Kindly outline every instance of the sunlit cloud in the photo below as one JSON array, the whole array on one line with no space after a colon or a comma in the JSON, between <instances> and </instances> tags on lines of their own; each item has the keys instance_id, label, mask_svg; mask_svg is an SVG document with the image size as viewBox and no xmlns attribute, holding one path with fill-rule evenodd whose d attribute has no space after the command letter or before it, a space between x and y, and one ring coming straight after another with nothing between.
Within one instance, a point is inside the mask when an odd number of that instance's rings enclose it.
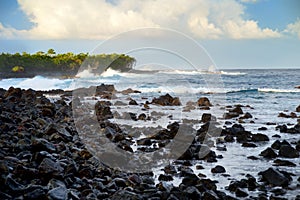
<instances>
[{"instance_id":1,"label":"sunlit cloud","mask_svg":"<svg viewBox=\"0 0 300 200\"><path fill-rule=\"evenodd\" d=\"M177 0L171 1L167 0L153 1L155 0L134 1L136 0L117 1L113 3L103 0L79 0L75 1L69 0L54 0L50 1L38 0L19 0L18 2L21 10L27 15L29 20L35 25L28 30L17 30L13 28L4 26L0 23L0 38L53 39L105 39L111 36L122 32L144 27L161 27L174 29L192 36L196 38L208 38L212 39L229 38L238 39L261 38L273 38L280 37L282 33L272 29L259 27L259 22L243 18L245 8L241 1L231 0L224 1L206 0L191 1Z\"/></svg>"}]
</instances>

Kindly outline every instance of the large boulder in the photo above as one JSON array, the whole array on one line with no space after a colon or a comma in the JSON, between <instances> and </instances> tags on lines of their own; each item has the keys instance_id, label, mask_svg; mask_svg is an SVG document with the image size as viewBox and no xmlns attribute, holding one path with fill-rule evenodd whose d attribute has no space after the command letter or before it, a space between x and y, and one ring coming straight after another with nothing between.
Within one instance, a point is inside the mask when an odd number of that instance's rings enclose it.
<instances>
[{"instance_id":1,"label":"large boulder","mask_svg":"<svg viewBox=\"0 0 300 200\"><path fill-rule=\"evenodd\" d=\"M158 98L153 98L152 102L150 103L155 104L156 104L164 106L180 106L181 104L181 103L178 97L172 97L171 95L167 94L165 95L163 95Z\"/></svg>"},{"instance_id":2,"label":"large boulder","mask_svg":"<svg viewBox=\"0 0 300 200\"><path fill-rule=\"evenodd\" d=\"M299 157L299 153L296 149L289 145L281 145L280 149L279 150L279 156L285 157L288 158L297 158Z\"/></svg>"},{"instance_id":3,"label":"large boulder","mask_svg":"<svg viewBox=\"0 0 300 200\"><path fill-rule=\"evenodd\" d=\"M266 170L258 173L262 176L262 180L274 186L287 186L289 183L289 179L282 173L276 169L272 168L270 168Z\"/></svg>"}]
</instances>

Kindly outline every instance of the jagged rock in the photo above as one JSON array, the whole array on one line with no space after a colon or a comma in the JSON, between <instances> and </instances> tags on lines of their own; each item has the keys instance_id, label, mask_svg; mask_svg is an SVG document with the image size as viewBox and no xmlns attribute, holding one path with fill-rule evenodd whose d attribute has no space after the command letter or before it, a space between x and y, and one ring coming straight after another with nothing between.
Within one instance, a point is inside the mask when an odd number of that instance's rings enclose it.
<instances>
[{"instance_id":1,"label":"jagged rock","mask_svg":"<svg viewBox=\"0 0 300 200\"><path fill-rule=\"evenodd\" d=\"M268 148L261 152L260 155L260 156L264 156L262 157L269 159L276 158L278 156L274 150L272 148L268 147Z\"/></svg>"},{"instance_id":2,"label":"jagged rock","mask_svg":"<svg viewBox=\"0 0 300 200\"><path fill-rule=\"evenodd\" d=\"M165 95L163 95L158 98L153 98L152 102L150 103L155 104L157 104L163 106L180 106L181 104L181 103L178 97L174 97L174 99L171 95L167 94Z\"/></svg>"},{"instance_id":3,"label":"jagged rock","mask_svg":"<svg viewBox=\"0 0 300 200\"><path fill-rule=\"evenodd\" d=\"M138 105L138 104L135 100L131 99L129 102L129 105Z\"/></svg>"},{"instance_id":4,"label":"jagged rock","mask_svg":"<svg viewBox=\"0 0 300 200\"><path fill-rule=\"evenodd\" d=\"M108 119L113 118L113 115L110 109L111 103L107 101L98 101L95 105L95 109L96 115L98 120L101 121Z\"/></svg>"},{"instance_id":5,"label":"jagged rock","mask_svg":"<svg viewBox=\"0 0 300 200\"><path fill-rule=\"evenodd\" d=\"M289 180L284 174L273 168L270 168L266 170L258 173L262 176L262 180L268 183L269 184L276 186L287 186L289 184Z\"/></svg>"},{"instance_id":6,"label":"jagged rock","mask_svg":"<svg viewBox=\"0 0 300 200\"><path fill-rule=\"evenodd\" d=\"M50 190L47 194L48 199L55 200L66 200L68 196L68 192L66 188L62 186L60 186L55 188L54 188Z\"/></svg>"},{"instance_id":7,"label":"jagged rock","mask_svg":"<svg viewBox=\"0 0 300 200\"><path fill-rule=\"evenodd\" d=\"M288 158L297 158L299 157L299 153L296 149L289 145L281 145L280 149L279 150L279 156L285 157Z\"/></svg>"},{"instance_id":8,"label":"jagged rock","mask_svg":"<svg viewBox=\"0 0 300 200\"><path fill-rule=\"evenodd\" d=\"M241 106L237 106L233 109L229 110L229 112L236 113L240 115L241 114L243 114L243 109L242 111Z\"/></svg>"},{"instance_id":9,"label":"jagged rock","mask_svg":"<svg viewBox=\"0 0 300 200\"><path fill-rule=\"evenodd\" d=\"M39 172L42 174L48 175L49 174L60 174L63 170L62 166L57 162L53 161L52 159L46 158L41 162L41 163L38 168L39 168Z\"/></svg>"}]
</instances>

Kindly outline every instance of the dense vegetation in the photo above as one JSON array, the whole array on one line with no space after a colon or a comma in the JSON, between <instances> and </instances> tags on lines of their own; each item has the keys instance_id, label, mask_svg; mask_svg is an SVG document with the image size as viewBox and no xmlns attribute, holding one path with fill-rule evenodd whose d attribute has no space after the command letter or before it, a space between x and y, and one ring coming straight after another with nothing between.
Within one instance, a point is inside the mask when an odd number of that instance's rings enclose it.
<instances>
[{"instance_id":1,"label":"dense vegetation","mask_svg":"<svg viewBox=\"0 0 300 200\"><path fill-rule=\"evenodd\" d=\"M5 53L0 54L0 78L17 77L29 77L37 75L56 76L75 76L79 69L82 64L86 65L90 69L95 72L106 70L109 68L116 70L123 71L127 71L131 69L135 63L135 59L127 55L121 54L109 54L89 55L86 53L81 53L77 54L71 53L56 54L53 49L49 49L47 53L40 51L34 54L30 54L23 52L22 54L18 53L13 54Z\"/></svg>"}]
</instances>

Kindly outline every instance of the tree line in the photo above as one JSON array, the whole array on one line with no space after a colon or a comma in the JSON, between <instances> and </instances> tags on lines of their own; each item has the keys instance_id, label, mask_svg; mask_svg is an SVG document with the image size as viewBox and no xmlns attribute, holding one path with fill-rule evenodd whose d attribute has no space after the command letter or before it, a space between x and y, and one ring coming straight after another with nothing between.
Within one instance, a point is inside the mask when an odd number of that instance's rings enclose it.
<instances>
[{"instance_id":1,"label":"tree line","mask_svg":"<svg viewBox=\"0 0 300 200\"><path fill-rule=\"evenodd\" d=\"M51 74L59 74L69 76L75 76L79 69L81 65L85 65L91 69L96 72L102 70L106 70L109 68L116 70L122 71L126 71L131 70L137 60L127 55L123 54L104 54L90 55L87 53L82 53L76 54L69 52L68 53L56 54L55 49L50 49L46 52L39 51L33 54L30 54L26 52L12 54L8 53L4 53L0 54L0 72L3 76L3 74L32 74L36 75Z\"/></svg>"}]
</instances>

